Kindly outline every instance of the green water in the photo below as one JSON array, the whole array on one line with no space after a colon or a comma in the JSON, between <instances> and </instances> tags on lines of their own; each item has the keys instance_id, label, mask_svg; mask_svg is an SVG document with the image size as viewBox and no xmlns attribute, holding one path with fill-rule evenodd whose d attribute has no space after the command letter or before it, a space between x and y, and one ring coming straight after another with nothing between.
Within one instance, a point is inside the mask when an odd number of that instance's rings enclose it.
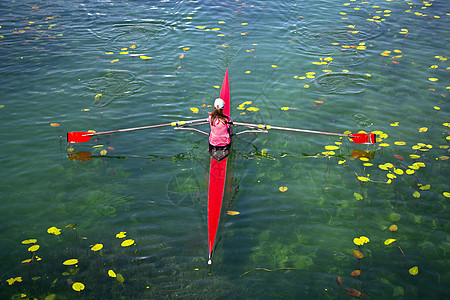
<instances>
[{"instance_id":1,"label":"green water","mask_svg":"<svg viewBox=\"0 0 450 300\"><path fill-rule=\"evenodd\" d=\"M0 298L34 297L40 299L157 299L161 298L312 299L349 299L352 292L364 299L444 299L448 294L450 241L448 236L449 172L449 27L450 7L447 1L21 1L0 3L0 115L1 221ZM170 122L177 120L205 118L228 67L230 74L233 120L238 121L334 132L377 131L379 140L376 145L363 145L330 136L271 131L266 134L242 134L235 138L230 171L233 181L224 208L241 214L223 216L211 268L207 264L206 194L208 169L207 136L168 128L103 136L84 144L67 144L66 131L108 130ZM357 246L353 239L365 236L370 242ZM58 235L46 232L51 226L61 230ZM67 259L78 259L76 265L63 265ZM360 250L364 258L355 258L353 250ZM97 243L104 247L98 251L90 250ZM76 292L77 282L84 284L84 289ZM34 245L40 245L37 251L28 251ZM350 275L355 269L361 272L359 276ZM131 238L131 246L120 245ZM69 152L80 159L71 161ZM328 151L325 146L340 146ZM118 276L108 276L109 269Z\"/></svg>"}]
</instances>

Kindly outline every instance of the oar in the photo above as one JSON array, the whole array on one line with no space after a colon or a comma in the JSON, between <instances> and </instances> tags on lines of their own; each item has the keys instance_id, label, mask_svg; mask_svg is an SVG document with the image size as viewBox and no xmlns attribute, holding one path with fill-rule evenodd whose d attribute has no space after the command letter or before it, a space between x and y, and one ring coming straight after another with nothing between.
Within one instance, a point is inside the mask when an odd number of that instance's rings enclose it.
<instances>
[{"instance_id":1,"label":"oar","mask_svg":"<svg viewBox=\"0 0 450 300\"><path fill-rule=\"evenodd\" d=\"M147 129L163 127L172 126L176 127L200 122L205 122L208 120L204 118L205 119L200 119L185 121L175 121L175 122L159 124L147 126L122 129L108 131L100 132L67 132L67 141L70 143L75 143L88 142L91 138L93 136L109 134L116 133L132 131Z\"/></svg>"},{"instance_id":2,"label":"oar","mask_svg":"<svg viewBox=\"0 0 450 300\"><path fill-rule=\"evenodd\" d=\"M317 131L301 129L282 127L273 126L269 125L257 124L242 123L238 122L233 122L234 125L246 126L246 127L262 129L263 130L267 130L271 129L289 131L305 133L317 134L328 135L336 136L347 137L351 138L354 143L365 144L372 144L376 143L375 134L371 133L359 133L345 134L325 132L321 131Z\"/></svg>"}]
</instances>

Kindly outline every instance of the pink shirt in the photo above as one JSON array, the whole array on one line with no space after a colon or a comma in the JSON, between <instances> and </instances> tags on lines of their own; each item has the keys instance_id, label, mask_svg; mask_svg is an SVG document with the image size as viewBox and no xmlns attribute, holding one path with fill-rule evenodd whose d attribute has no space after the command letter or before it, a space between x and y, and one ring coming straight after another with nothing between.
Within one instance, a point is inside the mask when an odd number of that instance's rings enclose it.
<instances>
[{"instance_id":1,"label":"pink shirt","mask_svg":"<svg viewBox=\"0 0 450 300\"><path fill-rule=\"evenodd\" d=\"M211 125L210 124L211 129L209 137L209 143L214 146L223 146L228 145L231 141L229 133L229 127L230 129L229 121L230 123L232 118L228 117L228 121L226 124L225 122L221 120L216 118L212 125L211 122L211 115L207 118Z\"/></svg>"}]
</instances>

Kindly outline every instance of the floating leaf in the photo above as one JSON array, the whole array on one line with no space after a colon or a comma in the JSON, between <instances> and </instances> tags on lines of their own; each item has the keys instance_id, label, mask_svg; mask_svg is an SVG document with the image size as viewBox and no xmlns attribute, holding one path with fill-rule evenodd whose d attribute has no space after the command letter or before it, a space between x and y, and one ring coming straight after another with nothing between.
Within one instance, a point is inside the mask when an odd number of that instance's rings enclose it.
<instances>
[{"instance_id":1,"label":"floating leaf","mask_svg":"<svg viewBox=\"0 0 450 300\"><path fill-rule=\"evenodd\" d=\"M284 192L288 190L288 187L282 186L278 188L280 189L279 190L280 192Z\"/></svg>"},{"instance_id":2,"label":"floating leaf","mask_svg":"<svg viewBox=\"0 0 450 300\"><path fill-rule=\"evenodd\" d=\"M22 263L29 263L33 260L31 259L27 259L21 262Z\"/></svg>"},{"instance_id":3,"label":"floating leaf","mask_svg":"<svg viewBox=\"0 0 450 300\"><path fill-rule=\"evenodd\" d=\"M431 186L428 184L427 185L421 186L418 188L421 190L429 190Z\"/></svg>"},{"instance_id":4,"label":"floating leaf","mask_svg":"<svg viewBox=\"0 0 450 300\"><path fill-rule=\"evenodd\" d=\"M383 170L388 170L388 168L383 164L384 165L379 165L379 168Z\"/></svg>"},{"instance_id":5,"label":"floating leaf","mask_svg":"<svg viewBox=\"0 0 450 300\"><path fill-rule=\"evenodd\" d=\"M69 259L65 261L64 260L63 265L74 265L78 263L78 259Z\"/></svg>"},{"instance_id":6,"label":"floating leaf","mask_svg":"<svg viewBox=\"0 0 450 300\"><path fill-rule=\"evenodd\" d=\"M362 200L363 198L364 197L360 194L356 192L353 194L357 201L358 200Z\"/></svg>"},{"instance_id":7,"label":"floating leaf","mask_svg":"<svg viewBox=\"0 0 450 300\"><path fill-rule=\"evenodd\" d=\"M358 178L357 176L358 180L359 180L363 182L367 182L371 180L367 177L358 176Z\"/></svg>"},{"instance_id":8,"label":"floating leaf","mask_svg":"<svg viewBox=\"0 0 450 300\"><path fill-rule=\"evenodd\" d=\"M10 285L14 284L16 282L22 282L22 277L14 277L16 278L11 278L6 280L8 283Z\"/></svg>"},{"instance_id":9,"label":"floating leaf","mask_svg":"<svg viewBox=\"0 0 450 300\"><path fill-rule=\"evenodd\" d=\"M362 252L358 250L353 250L353 256L359 259L362 259L364 257Z\"/></svg>"},{"instance_id":10,"label":"floating leaf","mask_svg":"<svg viewBox=\"0 0 450 300\"><path fill-rule=\"evenodd\" d=\"M102 249L103 248L103 244L96 244L90 249L93 251L98 251Z\"/></svg>"},{"instance_id":11,"label":"floating leaf","mask_svg":"<svg viewBox=\"0 0 450 300\"><path fill-rule=\"evenodd\" d=\"M136 242L132 239L126 239L128 240L124 240L121 244L122 247L127 247L132 245Z\"/></svg>"},{"instance_id":12,"label":"floating leaf","mask_svg":"<svg viewBox=\"0 0 450 300\"><path fill-rule=\"evenodd\" d=\"M40 247L39 245L34 245L30 247L29 246L28 251L33 252L37 251Z\"/></svg>"},{"instance_id":13,"label":"floating leaf","mask_svg":"<svg viewBox=\"0 0 450 300\"><path fill-rule=\"evenodd\" d=\"M360 239L363 243L364 244L370 242L369 238L368 238L365 236L361 236Z\"/></svg>"},{"instance_id":14,"label":"floating leaf","mask_svg":"<svg viewBox=\"0 0 450 300\"><path fill-rule=\"evenodd\" d=\"M80 291L85 289L85 285L83 283L79 282L75 282L74 284L73 282L72 288L76 291Z\"/></svg>"},{"instance_id":15,"label":"floating leaf","mask_svg":"<svg viewBox=\"0 0 450 300\"><path fill-rule=\"evenodd\" d=\"M237 211L227 211L227 214L232 216L237 215L239 215L241 213Z\"/></svg>"},{"instance_id":16,"label":"floating leaf","mask_svg":"<svg viewBox=\"0 0 450 300\"><path fill-rule=\"evenodd\" d=\"M57 227L51 227L46 231L50 234L58 235L61 234L61 229L55 228Z\"/></svg>"},{"instance_id":17,"label":"floating leaf","mask_svg":"<svg viewBox=\"0 0 450 300\"><path fill-rule=\"evenodd\" d=\"M403 175L404 173L405 172L401 169L394 169L394 173L396 173L398 175Z\"/></svg>"},{"instance_id":18,"label":"floating leaf","mask_svg":"<svg viewBox=\"0 0 450 300\"><path fill-rule=\"evenodd\" d=\"M414 197L416 198L420 198L420 193L417 191L416 190L413 194Z\"/></svg>"},{"instance_id":19,"label":"floating leaf","mask_svg":"<svg viewBox=\"0 0 450 300\"><path fill-rule=\"evenodd\" d=\"M344 285L343 284L343 279L342 278L338 276L336 279L336 283L340 286Z\"/></svg>"},{"instance_id":20,"label":"floating leaf","mask_svg":"<svg viewBox=\"0 0 450 300\"><path fill-rule=\"evenodd\" d=\"M390 245L392 243L396 241L396 239L389 239L385 240L384 244L386 245Z\"/></svg>"},{"instance_id":21,"label":"floating leaf","mask_svg":"<svg viewBox=\"0 0 450 300\"><path fill-rule=\"evenodd\" d=\"M389 229L389 230L393 232L398 230L398 226L394 224L390 226Z\"/></svg>"},{"instance_id":22,"label":"floating leaf","mask_svg":"<svg viewBox=\"0 0 450 300\"><path fill-rule=\"evenodd\" d=\"M339 149L339 147L334 145L329 145L325 146L325 149L328 150L335 150Z\"/></svg>"},{"instance_id":23,"label":"floating leaf","mask_svg":"<svg viewBox=\"0 0 450 300\"><path fill-rule=\"evenodd\" d=\"M359 276L361 273L361 271L359 270L355 270L351 272L351 276Z\"/></svg>"},{"instance_id":24,"label":"floating leaf","mask_svg":"<svg viewBox=\"0 0 450 300\"><path fill-rule=\"evenodd\" d=\"M448 198L450 198L450 192L443 192L443 195Z\"/></svg>"},{"instance_id":25,"label":"floating leaf","mask_svg":"<svg viewBox=\"0 0 450 300\"><path fill-rule=\"evenodd\" d=\"M278 68L278 66L276 65L271 65L272 68Z\"/></svg>"},{"instance_id":26,"label":"floating leaf","mask_svg":"<svg viewBox=\"0 0 450 300\"><path fill-rule=\"evenodd\" d=\"M393 179L397 178L394 174L390 173L388 174L387 175L387 176L390 180Z\"/></svg>"},{"instance_id":27,"label":"floating leaf","mask_svg":"<svg viewBox=\"0 0 450 300\"><path fill-rule=\"evenodd\" d=\"M351 288L347 288L346 291L347 294L352 296L355 297L359 297L361 296L361 292L355 289Z\"/></svg>"},{"instance_id":28,"label":"floating leaf","mask_svg":"<svg viewBox=\"0 0 450 300\"><path fill-rule=\"evenodd\" d=\"M116 238L122 238L126 237L126 232L123 231L121 232L117 234L116 233Z\"/></svg>"},{"instance_id":29,"label":"floating leaf","mask_svg":"<svg viewBox=\"0 0 450 300\"><path fill-rule=\"evenodd\" d=\"M152 57L146 56L140 56L141 59L146 60L152 59Z\"/></svg>"},{"instance_id":30,"label":"floating leaf","mask_svg":"<svg viewBox=\"0 0 450 300\"><path fill-rule=\"evenodd\" d=\"M22 241L22 244L33 244L37 242L37 239L30 239Z\"/></svg>"},{"instance_id":31,"label":"floating leaf","mask_svg":"<svg viewBox=\"0 0 450 300\"><path fill-rule=\"evenodd\" d=\"M117 276L115 272L113 270L109 270L108 273L109 276L115 278Z\"/></svg>"},{"instance_id":32,"label":"floating leaf","mask_svg":"<svg viewBox=\"0 0 450 300\"><path fill-rule=\"evenodd\" d=\"M436 82L440 80L437 78L428 78L429 81Z\"/></svg>"},{"instance_id":33,"label":"floating leaf","mask_svg":"<svg viewBox=\"0 0 450 300\"><path fill-rule=\"evenodd\" d=\"M189 109L191 110L191 111L196 114L200 111L198 110L200 109L193 107Z\"/></svg>"},{"instance_id":34,"label":"floating leaf","mask_svg":"<svg viewBox=\"0 0 450 300\"><path fill-rule=\"evenodd\" d=\"M414 276L418 274L418 268L419 267L415 266L409 269L409 273Z\"/></svg>"},{"instance_id":35,"label":"floating leaf","mask_svg":"<svg viewBox=\"0 0 450 300\"><path fill-rule=\"evenodd\" d=\"M54 127L58 127L61 125L58 123L50 123L50 126Z\"/></svg>"},{"instance_id":36,"label":"floating leaf","mask_svg":"<svg viewBox=\"0 0 450 300\"><path fill-rule=\"evenodd\" d=\"M116 279L121 283L125 282L124 281L124 277L120 274L117 274L117 275Z\"/></svg>"},{"instance_id":37,"label":"floating leaf","mask_svg":"<svg viewBox=\"0 0 450 300\"><path fill-rule=\"evenodd\" d=\"M423 128L419 128L419 132L427 132L428 130L428 128L426 127L421 127Z\"/></svg>"},{"instance_id":38,"label":"floating leaf","mask_svg":"<svg viewBox=\"0 0 450 300\"><path fill-rule=\"evenodd\" d=\"M119 59L115 59L110 62L111 63L115 63L119 61Z\"/></svg>"},{"instance_id":39,"label":"floating leaf","mask_svg":"<svg viewBox=\"0 0 450 300\"><path fill-rule=\"evenodd\" d=\"M327 156L331 156L335 155L335 152L333 151L324 151L326 152L322 152L322 154Z\"/></svg>"},{"instance_id":40,"label":"floating leaf","mask_svg":"<svg viewBox=\"0 0 450 300\"><path fill-rule=\"evenodd\" d=\"M393 222L397 222L401 219L401 215L397 213L394 212L389 215L389 220Z\"/></svg>"},{"instance_id":41,"label":"floating leaf","mask_svg":"<svg viewBox=\"0 0 450 300\"><path fill-rule=\"evenodd\" d=\"M364 244L363 241L360 240L360 238L354 238L353 243L359 246Z\"/></svg>"}]
</instances>

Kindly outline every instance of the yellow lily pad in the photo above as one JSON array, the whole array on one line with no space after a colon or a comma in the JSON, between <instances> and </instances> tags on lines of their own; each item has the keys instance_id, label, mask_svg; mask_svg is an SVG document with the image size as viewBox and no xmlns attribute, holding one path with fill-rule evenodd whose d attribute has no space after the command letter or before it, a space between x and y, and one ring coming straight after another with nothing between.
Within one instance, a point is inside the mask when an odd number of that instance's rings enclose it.
<instances>
[{"instance_id":1,"label":"yellow lily pad","mask_svg":"<svg viewBox=\"0 0 450 300\"><path fill-rule=\"evenodd\" d=\"M396 239L389 239L385 240L384 244L386 245L390 245L392 243L396 241Z\"/></svg>"},{"instance_id":2,"label":"yellow lily pad","mask_svg":"<svg viewBox=\"0 0 450 300\"><path fill-rule=\"evenodd\" d=\"M75 282L74 284L73 282L72 288L76 291L80 291L85 289L85 285L83 283L79 282Z\"/></svg>"},{"instance_id":3,"label":"yellow lily pad","mask_svg":"<svg viewBox=\"0 0 450 300\"><path fill-rule=\"evenodd\" d=\"M132 239L126 239L128 240L124 240L121 244L122 247L127 247L132 245L136 242Z\"/></svg>"},{"instance_id":4,"label":"yellow lily pad","mask_svg":"<svg viewBox=\"0 0 450 300\"><path fill-rule=\"evenodd\" d=\"M102 249L103 248L103 244L96 244L90 249L93 251L98 251Z\"/></svg>"},{"instance_id":5,"label":"yellow lily pad","mask_svg":"<svg viewBox=\"0 0 450 300\"><path fill-rule=\"evenodd\" d=\"M63 265L74 265L78 263L78 259L69 259L65 261L64 260Z\"/></svg>"}]
</instances>

